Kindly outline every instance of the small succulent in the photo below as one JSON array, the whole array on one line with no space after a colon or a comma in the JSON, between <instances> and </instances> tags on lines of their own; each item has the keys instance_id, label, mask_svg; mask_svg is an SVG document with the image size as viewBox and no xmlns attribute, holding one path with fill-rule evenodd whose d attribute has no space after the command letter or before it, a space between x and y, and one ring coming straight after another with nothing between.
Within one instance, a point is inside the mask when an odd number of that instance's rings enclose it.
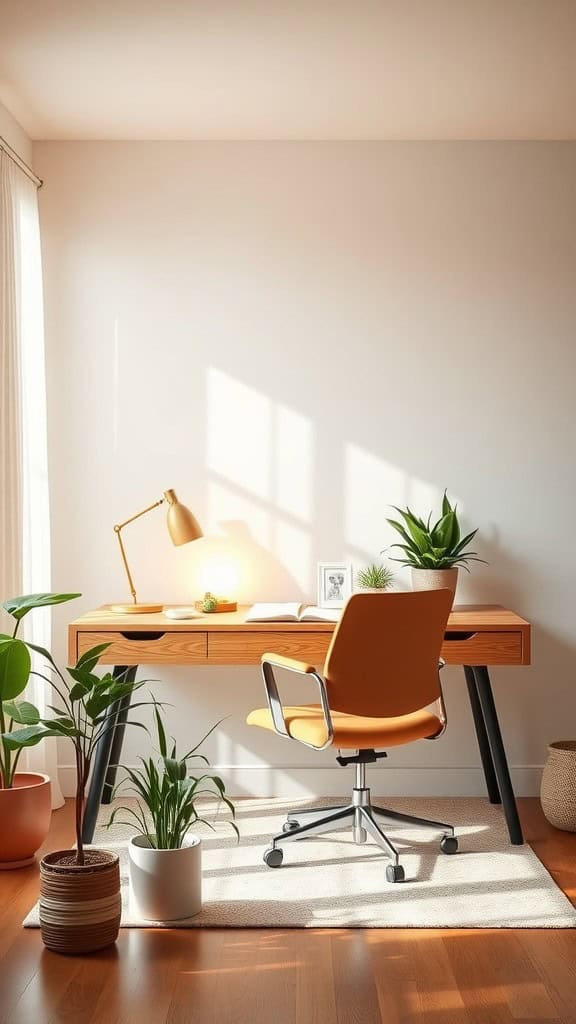
<instances>
[{"instance_id":1,"label":"small succulent","mask_svg":"<svg viewBox=\"0 0 576 1024\"><path fill-rule=\"evenodd\" d=\"M469 571L467 562L472 561L484 562L475 551L465 550L478 531L474 530L462 539L457 514L457 505L452 506L445 491L443 497L441 515L435 524L431 525L432 512L425 523L408 508L403 510L393 506L402 518L403 523L393 519L386 520L401 536L403 543L396 543L391 546L399 549L404 552L404 556L393 560L403 565L418 569L447 569L460 566Z\"/></svg>"},{"instance_id":2,"label":"small succulent","mask_svg":"<svg viewBox=\"0 0 576 1024\"><path fill-rule=\"evenodd\" d=\"M217 599L215 595L210 592L206 592L203 599L202 606L202 611L206 613L215 612L217 605Z\"/></svg>"},{"instance_id":3,"label":"small succulent","mask_svg":"<svg viewBox=\"0 0 576 1024\"><path fill-rule=\"evenodd\" d=\"M360 569L355 574L355 581L358 588L364 590L375 589L388 590L392 585L395 578L394 572L389 568L381 564L376 563L372 563Z\"/></svg>"}]
</instances>

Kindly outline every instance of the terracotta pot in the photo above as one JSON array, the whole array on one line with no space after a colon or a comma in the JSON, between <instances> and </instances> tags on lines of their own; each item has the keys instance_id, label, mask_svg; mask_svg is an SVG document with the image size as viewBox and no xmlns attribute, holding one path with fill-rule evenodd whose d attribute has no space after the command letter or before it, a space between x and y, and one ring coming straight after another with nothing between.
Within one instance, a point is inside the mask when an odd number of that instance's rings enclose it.
<instances>
[{"instance_id":1,"label":"terracotta pot","mask_svg":"<svg viewBox=\"0 0 576 1024\"><path fill-rule=\"evenodd\" d=\"M0 869L9 869L21 867L34 863L35 854L48 835L51 817L51 788L49 776L39 773L15 773L13 788L0 790Z\"/></svg>"},{"instance_id":2,"label":"terracotta pot","mask_svg":"<svg viewBox=\"0 0 576 1024\"><path fill-rule=\"evenodd\" d=\"M556 828L576 833L576 741L565 740L551 743L548 748L548 758L544 768L541 784L541 802L543 811L548 821Z\"/></svg>"},{"instance_id":3,"label":"terracotta pot","mask_svg":"<svg viewBox=\"0 0 576 1024\"><path fill-rule=\"evenodd\" d=\"M412 568L411 572L412 590L417 591L446 589L451 590L454 596L456 590L458 578L458 568L453 568L440 570L428 569L418 569Z\"/></svg>"},{"instance_id":4,"label":"terracotta pot","mask_svg":"<svg viewBox=\"0 0 576 1024\"><path fill-rule=\"evenodd\" d=\"M193 916L200 912L202 905L201 840L192 834L187 836L182 847L175 849L156 849L151 847L149 837L142 835L132 837L129 846L129 860L131 893L140 915L150 921L172 921Z\"/></svg>"},{"instance_id":5,"label":"terracotta pot","mask_svg":"<svg viewBox=\"0 0 576 1024\"><path fill-rule=\"evenodd\" d=\"M75 852L69 850L52 853L43 858L40 864L41 886L39 914L43 942L48 949L61 953L88 953L109 946L116 941L120 924L121 908L119 855L101 850L85 850L85 865L79 866L73 863Z\"/></svg>"}]
</instances>

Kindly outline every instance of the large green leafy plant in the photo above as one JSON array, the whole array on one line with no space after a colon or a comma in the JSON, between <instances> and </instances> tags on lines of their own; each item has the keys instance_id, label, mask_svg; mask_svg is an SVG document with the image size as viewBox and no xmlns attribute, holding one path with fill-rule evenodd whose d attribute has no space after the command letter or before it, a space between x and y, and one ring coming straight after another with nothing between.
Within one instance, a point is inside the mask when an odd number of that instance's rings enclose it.
<instances>
[{"instance_id":1,"label":"large green leafy plant","mask_svg":"<svg viewBox=\"0 0 576 1024\"><path fill-rule=\"evenodd\" d=\"M13 771L22 750L35 745L48 737L68 738L74 746L76 772L75 819L77 848L75 861L79 866L85 863L82 835L85 791L92 763L98 746L115 726L117 709L121 700L142 687L147 681L129 682L108 672L99 677L94 671L99 658L110 644L100 644L82 654L75 666L67 669L64 676L48 650L29 643L15 649L14 644L19 642L14 638L0 638L2 644L6 639L12 641L11 654L0 654L0 658L6 658L11 670L0 678L13 678L17 668L19 682L23 679L25 669L30 675L30 656L27 648L31 648L47 660L50 677L41 672L34 673L48 683L58 696L61 706L48 706L54 717L42 718L37 709L25 702L4 706L0 739L4 769ZM33 595L35 604L30 597L4 603L4 608L19 621L29 608L58 603L77 595ZM145 701L132 705L132 710L150 702ZM141 722L128 722L142 728ZM6 713L10 721L6 729Z\"/></svg>"},{"instance_id":2,"label":"large green leafy plant","mask_svg":"<svg viewBox=\"0 0 576 1024\"><path fill-rule=\"evenodd\" d=\"M425 523L408 508L404 510L393 506L402 518L402 523L392 518L386 521L401 535L402 541L391 546L404 552L403 556L392 560L416 569L448 569L462 566L469 572L468 561L484 562L475 552L466 549L477 533L475 529L462 538L457 512L457 505L452 506L444 491L441 514L437 521L432 525L432 512Z\"/></svg>"},{"instance_id":3,"label":"large green leafy plant","mask_svg":"<svg viewBox=\"0 0 576 1024\"><path fill-rule=\"evenodd\" d=\"M197 750L218 725L213 726L191 750L179 757L174 738L169 749L161 712L158 704L154 701L154 714L159 757L140 758L142 768L124 768L127 777L118 784L114 795L126 790L139 798L136 807L122 806L115 808L108 824L109 828L122 813L127 819L118 822L147 837L152 848L164 850L180 849L189 831L198 823L213 827L203 815L197 801L202 797L215 796L225 804L234 816L234 804L225 796L225 785L220 777L207 773L189 774L189 761L198 760L209 766L208 759ZM239 834L234 821L229 821L230 826Z\"/></svg>"},{"instance_id":4,"label":"large green leafy plant","mask_svg":"<svg viewBox=\"0 0 576 1024\"><path fill-rule=\"evenodd\" d=\"M40 721L40 712L31 702L19 699L28 684L31 672L30 645L17 637L21 622L30 611L66 602L80 596L80 594L39 593L14 598L4 602L1 606L14 620L13 634L0 634L0 789L12 788L19 759L24 747L33 745L39 741L35 738L14 748L5 734L9 736L17 726L36 727Z\"/></svg>"}]
</instances>

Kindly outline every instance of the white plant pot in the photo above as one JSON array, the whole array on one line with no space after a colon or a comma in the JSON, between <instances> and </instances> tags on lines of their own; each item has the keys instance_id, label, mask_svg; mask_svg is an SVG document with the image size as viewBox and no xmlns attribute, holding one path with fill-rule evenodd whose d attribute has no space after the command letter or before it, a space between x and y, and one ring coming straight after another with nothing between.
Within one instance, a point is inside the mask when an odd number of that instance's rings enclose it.
<instances>
[{"instance_id":1,"label":"white plant pot","mask_svg":"<svg viewBox=\"0 0 576 1024\"><path fill-rule=\"evenodd\" d=\"M362 588L358 590L358 593L367 594L373 594L378 593L376 594L384 593L388 592L389 588Z\"/></svg>"},{"instance_id":2,"label":"white plant pot","mask_svg":"<svg viewBox=\"0 0 576 1024\"><path fill-rule=\"evenodd\" d=\"M453 568L440 570L428 569L418 569L412 568L411 572L412 590L417 591L446 589L450 590L455 594L458 578L458 568Z\"/></svg>"},{"instance_id":3,"label":"white plant pot","mask_svg":"<svg viewBox=\"0 0 576 1024\"><path fill-rule=\"evenodd\" d=\"M181 848L172 850L160 850L152 848L148 836L139 835L132 838L129 844L129 864L131 895L135 908L143 918L153 921L170 921L195 916L202 908L201 840L196 836L188 835Z\"/></svg>"}]
</instances>

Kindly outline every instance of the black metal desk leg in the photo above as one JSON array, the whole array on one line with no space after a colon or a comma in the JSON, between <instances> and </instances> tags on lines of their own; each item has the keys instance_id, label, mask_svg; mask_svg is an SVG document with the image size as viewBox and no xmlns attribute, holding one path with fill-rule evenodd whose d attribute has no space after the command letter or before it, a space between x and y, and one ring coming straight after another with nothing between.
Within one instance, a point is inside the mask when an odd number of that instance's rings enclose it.
<instances>
[{"instance_id":1,"label":"black metal desk leg","mask_svg":"<svg viewBox=\"0 0 576 1024\"><path fill-rule=\"evenodd\" d=\"M116 729L114 723L118 722L119 709L121 702L106 711L106 728L102 739L97 745L85 807L82 837L85 843L91 843L94 832L100 806L106 776L108 769ZM121 677L130 679L129 673L135 673L136 669L131 666L115 666L112 672L115 678Z\"/></svg>"},{"instance_id":2,"label":"black metal desk leg","mask_svg":"<svg viewBox=\"0 0 576 1024\"><path fill-rule=\"evenodd\" d=\"M489 742L478 694L474 672L470 666L464 666L464 670L472 713L489 799L492 804L500 804L501 800Z\"/></svg>"},{"instance_id":3,"label":"black metal desk leg","mask_svg":"<svg viewBox=\"0 0 576 1024\"><path fill-rule=\"evenodd\" d=\"M129 694L120 701L117 714L117 721L113 733L113 738L101 801L103 805L111 802L118 766L121 756L123 742L132 694ZM136 674L137 666L126 669L124 681L134 683Z\"/></svg>"},{"instance_id":4,"label":"black metal desk leg","mask_svg":"<svg viewBox=\"0 0 576 1024\"><path fill-rule=\"evenodd\" d=\"M508 767L507 761L488 672L486 666L474 666L473 670L476 682L477 690L493 760L495 771L511 842L514 845L521 845L524 841Z\"/></svg>"}]
</instances>

